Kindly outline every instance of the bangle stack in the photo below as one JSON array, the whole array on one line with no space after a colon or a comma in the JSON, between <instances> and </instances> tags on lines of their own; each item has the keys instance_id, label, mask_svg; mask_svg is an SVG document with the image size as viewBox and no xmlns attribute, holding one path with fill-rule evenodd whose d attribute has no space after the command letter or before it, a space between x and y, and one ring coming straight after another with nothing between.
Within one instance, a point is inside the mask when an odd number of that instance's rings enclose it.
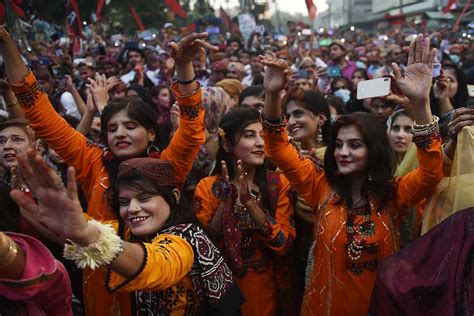
<instances>
[{"instance_id":1,"label":"bangle stack","mask_svg":"<svg viewBox=\"0 0 474 316\"><path fill-rule=\"evenodd\" d=\"M5 234L1 232L0 233L0 270L8 266L13 262L17 255L18 251L16 243L9 237Z\"/></svg>"},{"instance_id":2,"label":"bangle stack","mask_svg":"<svg viewBox=\"0 0 474 316\"><path fill-rule=\"evenodd\" d=\"M426 142L438 137L439 133L439 119L437 116L433 116L433 122L426 124L417 124L415 121L410 133L413 135L413 142L417 144Z\"/></svg>"},{"instance_id":3,"label":"bangle stack","mask_svg":"<svg viewBox=\"0 0 474 316\"><path fill-rule=\"evenodd\" d=\"M91 220L88 222L98 228L99 232L99 236L95 242L90 244L86 247L82 247L75 243L69 240L67 244L65 244L63 256L67 259L74 261L77 267L83 269L87 267L91 268L92 270L109 264L119 256L124 251L124 242L116 233L113 227L108 224L103 224L95 220Z\"/></svg>"}]
</instances>

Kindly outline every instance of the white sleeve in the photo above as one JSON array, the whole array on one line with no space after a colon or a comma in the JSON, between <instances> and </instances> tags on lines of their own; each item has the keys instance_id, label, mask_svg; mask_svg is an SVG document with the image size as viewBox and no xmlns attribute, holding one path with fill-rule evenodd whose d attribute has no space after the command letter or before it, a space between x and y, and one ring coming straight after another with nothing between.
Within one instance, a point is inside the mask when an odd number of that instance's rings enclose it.
<instances>
[{"instance_id":1,"label":"white sleeve","mask_svg":"<svg viewBox=\"0 0 474 316\"><path fill-rule=\"evenodd\" d=\"M79 119L77 120L81 120L82 116L78 110L77 105L74 100L74 98L70 92L64 92L61 96L60 98L60 102L64 109L67 115L73 116L73 117Z\"/></svg>"}]
</instances>

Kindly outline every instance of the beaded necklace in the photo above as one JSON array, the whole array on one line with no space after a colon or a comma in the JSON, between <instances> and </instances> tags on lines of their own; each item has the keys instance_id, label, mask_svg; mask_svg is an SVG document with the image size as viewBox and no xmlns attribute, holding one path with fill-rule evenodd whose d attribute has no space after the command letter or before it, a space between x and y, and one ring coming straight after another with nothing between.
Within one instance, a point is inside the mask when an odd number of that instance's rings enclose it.
<instances>
[{"instance_id":1,"label":"beaded necklace","mask_svg":"<svg viewBox=\"0 0 474 316\"><path fill-rule=\"evenodd\" d=\"M367 243L366 238L373 234L375 229L375 225L373 221L370 220L371 213L369 204L368 203L364 205L356 208L350 208L347 215L346 228L347 240L348 242L347 251L349 258L353 261L360 259L364 247ZM363 222L359 225L355 225L355 220L357 216L363 216Z\"/></svg>"}]
</instances>

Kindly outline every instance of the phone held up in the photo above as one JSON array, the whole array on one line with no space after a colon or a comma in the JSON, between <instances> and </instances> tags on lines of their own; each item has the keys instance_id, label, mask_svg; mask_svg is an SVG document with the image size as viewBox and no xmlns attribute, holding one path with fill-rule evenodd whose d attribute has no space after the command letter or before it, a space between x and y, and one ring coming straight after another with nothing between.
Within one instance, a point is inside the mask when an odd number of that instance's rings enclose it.
<instances>
[{"instance_id":1,"label":"phone held up","mask_svg":"<svg viewBox=\"0 0 474 316\"><path fill-rule=\"evenodd\" d=\"M387 77L362 81L358 83L357 90L357 100L372 98L381 97L389 95L391 90L391 78Z\"/></svg>"}]
</instances>

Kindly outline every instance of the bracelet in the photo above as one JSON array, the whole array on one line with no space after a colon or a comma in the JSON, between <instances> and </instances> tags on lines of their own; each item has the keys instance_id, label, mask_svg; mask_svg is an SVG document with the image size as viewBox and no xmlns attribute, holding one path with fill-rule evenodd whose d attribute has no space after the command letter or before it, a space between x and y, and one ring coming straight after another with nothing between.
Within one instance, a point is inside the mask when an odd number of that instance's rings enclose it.
<instances>
[{"instance_id":1,"label":"bracelet","mask_svg":"<svg viewBox=\"0 0 474 316\"><path fill-rule=\"evenodd\" d=\"M177 82L180 84L184 85L194 83L192 82L196 81L196 75L190 80L186 81L182 81L178 79Z\"/></svg>"},{"instance_id":2,"label":"bracelet","mask_svg":"<svg viewBox=\"0 0 474 316\"><path fill-rule=\"evenodd\" d=\"M440 118L434 115L433 116L433 122L425 124L421 124L421 125L416 123L416 121L414 121L414 125L413 125L412 129L418 130L420 129L424 129L432 126L433 125L438 123Z\"/></svg>"},{"instance_id":3,"label":"bracelet","mask_svg":"<svg viewBox=\"0 0 474 316\"><path fill-rule=\"evenodd\" d=\"M9 237L5 234L1 232L0 233L0 256L1 260L0 265L0 269L2 269L8 266L13 262L17 255L18 251L16 243Z\"/></svg>"},{"instance_id":4,"label":"bracelet","mask_svg":"<svg viewBox=\"0 0 474 316\"><path fill-rule=\"evenodd\" d=\"M124 242L116 233L112 225L101 223L95 220L90 220L88 223L93 225L99 229L99 236L95 242L83 247L69 240L65 245L63 254L64 258L74 261L77 267L83 269L88 267L94 270L99 267L110 264L114 260L124 251Z\"/></svg>"},{"instance_id":5,"label":"bracelet","mask_svg":"<svg viewBox=\"0 0 474 316\"><path fill-rule=\"evenodd\" d=\"M419 136L423 136L430 135L434 133L439 131L439 126L436 124L422 130L415 130L413 129L412 128L411 133L414 137Z\"/></svg>"}]
</instances>

